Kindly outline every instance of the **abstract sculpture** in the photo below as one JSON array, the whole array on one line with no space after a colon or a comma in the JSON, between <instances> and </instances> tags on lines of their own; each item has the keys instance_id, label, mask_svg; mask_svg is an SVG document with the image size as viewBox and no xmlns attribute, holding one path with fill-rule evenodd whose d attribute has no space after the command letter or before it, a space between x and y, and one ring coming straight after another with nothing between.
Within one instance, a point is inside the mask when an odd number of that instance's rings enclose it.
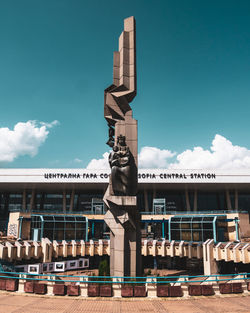
<instances>
[{"instance_id":1,"label":"abstract sculpture","mask_svg":"<svg viewBox=\"0 0 250 313\"><path fill-rule=\"evenodd\" d=\"M112 276L133 276L140 275L141 271L141 246L140 223L140 215L137 209L137 183L138 179L137 148L138 143L137 134L137 122L132 115L132 110L129 104L136 95L136 70L135 21L134 17L130 17L124 20L124 30L120 36L119 41L119 51L114 53L113 78L113 84L106 89L104 93L104 115L108 123L109 129L109 137L107 144L112 147L112 151L109 156L109 162L111 169L110 181L104 197L104 201L108 207L108 211L105 215L104 219L110 229L110 272Z\"/></svg>"}]
</instances>

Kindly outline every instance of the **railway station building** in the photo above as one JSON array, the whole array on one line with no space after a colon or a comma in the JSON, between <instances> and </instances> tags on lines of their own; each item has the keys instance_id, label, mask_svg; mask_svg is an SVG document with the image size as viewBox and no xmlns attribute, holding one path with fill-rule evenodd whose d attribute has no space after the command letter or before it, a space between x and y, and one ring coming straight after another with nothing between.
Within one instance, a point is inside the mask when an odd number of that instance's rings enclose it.
<instances>
[{"instance_id":1,"label":"railway station building","mask_svg":"<svg viewBox=\"0 0 250 313\"><path fill-rule=\"evenodd\" d=\"M250 210L250 170L236 170L232 171L212 170L177 170L155 169L140 169L138 175L138 209L141 213L141 226L142 238L147 239L204 242L208 239L212 239L216 242L241 241L250 236L249 214ZM43 238L60 241L65 240L96 240L109 238L109 230L103 220L106 209L102 199L108 183L109 175L109 170L63 169L0 169L0 230L10 238L39 241Z\"/></svg>"}]
</instances>

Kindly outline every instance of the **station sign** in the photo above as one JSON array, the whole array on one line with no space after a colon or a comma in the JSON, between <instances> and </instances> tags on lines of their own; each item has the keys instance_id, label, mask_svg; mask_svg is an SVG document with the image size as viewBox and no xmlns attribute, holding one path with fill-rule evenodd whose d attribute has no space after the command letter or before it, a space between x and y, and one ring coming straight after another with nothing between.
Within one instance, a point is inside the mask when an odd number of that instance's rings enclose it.
<instances>
[{"instance_id":1,"label":"station sign","mask_svg":"<svg viewBox=\"0 0 250 313\"><path fill-rule=\"evenodd\" d=\"M0 183L77 183L108 183L110 174L110 170L67 169L0 169ZM250 170L239 170L235 171L217 170L179 170L157 169L138 169L138 182L141 183L214 183L250 183Z\"/></svg>"}]
</instances>

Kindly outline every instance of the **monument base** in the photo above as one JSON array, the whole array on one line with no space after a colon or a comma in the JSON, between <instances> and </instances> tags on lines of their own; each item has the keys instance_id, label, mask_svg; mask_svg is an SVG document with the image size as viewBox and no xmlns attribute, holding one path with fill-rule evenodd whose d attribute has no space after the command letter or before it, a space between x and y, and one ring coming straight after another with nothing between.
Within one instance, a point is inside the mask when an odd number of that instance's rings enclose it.
<instances>
[{"instance_id":1,"label":"monument base","mask_svg":"<svg viewBox=\"0 0 250 313\"><path fill-rule=\"evenodd\" d=\"M113 276L132 276L132 277L141 275L141 240L140 219L140 215L137 211L136 206L132 206L126 207L126 210L125 210L119 206L111 206L105 215L104 220L110 229L110 275Z\"/></svg>"}]
</instances>

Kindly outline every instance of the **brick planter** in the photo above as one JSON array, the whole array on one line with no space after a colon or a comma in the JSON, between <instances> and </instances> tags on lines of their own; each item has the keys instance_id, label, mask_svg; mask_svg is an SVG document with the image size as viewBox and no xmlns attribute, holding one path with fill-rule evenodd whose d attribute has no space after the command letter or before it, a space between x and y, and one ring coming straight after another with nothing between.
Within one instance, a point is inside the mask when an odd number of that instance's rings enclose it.
<instances>
[{"instance_id":1,"label":"brick planter","mask_svg":"<svg viewBox=\"0 0 250 313\"><path fill-rule=\"evenodd\" d=\"M169 287L168 285L158 284L157 285L157 297L168 297L169 295Z\"/></svg>"},{"instance_id":2,"label":"brick planter","mask_svg":"<svg viewBox=\"0 0 250 313\"><path fill-rule=\"evenodd\" d=\"M250 283L248 281L247 286L247 290L250 291Z\"/></svg>"},{"instance_id":3,"label":"brick planter","mask_svg":"<svg viewBox=\"0 0 250 313\"><path fill-rule=\"evenodd\" d=\"M53 285L53 293L54 295L63 296L66 294L66 286L63 284L57 284Z\"/></svg>"},{"instance_id":4,"label":"brick planter","mask_svg":"<svg viewBox=\"0 0 250 313\"><path fill-rule=\"evenodd\" d=\"M0 290L6 290L6 280L4 279L0 279Z\"/></svg>"},{"instance_id":5,"label":"brick planter","mask_svg":"<svg viewBox=\"0 0 250 313\"><path fill-rule=\"evenodd\" d=\"M221 294L228 294L232 293L232 284L230 283L222 283L224 284L219 284L219 289Z\"/></svg>"},{"instance_id":6,"label":"brick planter","mask_svg":"<svg viewBox=\"0 0 250 313\"><path fill-rule=\"evenodd\" d=\"M202 294L202 290L201 285L189 285L188 288L188 292L190 296L201 296Z\"/></svg>"},{"instance_id":7,"label":"brick planter","mask_svg":"<svg viewBox=\"0 0 250 313\"><path fill-rule=\"evenodd\" d=\"M88 284L88 296L91 297L98 297L100 294L100 288L99 284Z\"/></svg>"},{"instance_id":8,"label":"brick planter","mask_svg":"<svg viewBox=\"0 0 250 313\"><path fill-rule=\"evenodd\" d=\"M206 296L210 296L215 294L214 291L213 286L211 285L201 285L202 291L202 295Z\"/></svg>"},{"instance_id":9,"label":"brick planter","mask_svg":"<svg viewBox=\"0 0 250 313\"><path fill-rule=\"evenodd\" d=\"M26 281L24 284L24 292L29 293L33 293L34 291L34 282L32 281Z\"/></svg>"},{"instance_id":10,"label":"brick planter","mask_svg":"<svg viewBox=\"0 0 250 313\"><path fill-rule=\"evenodd\" d=\"M242 284L243 283L232 283L232 293L243 293Z\"/></svg>"},{"instance_id":11,"label":"brick planter","mask_svg":"<svg viewBox=\"0 0 250 313\"><path fill-rule=\"evenodd\" d=\"M133 286L130 286L122 285L121 290L121 296L124 297L133 297Z\"/></svg>"},{"instance_id":12,"label":"brick planter","mask_svg":"<svg viewBox=\"0 0 250 313\"><path fill-rule=\"evenodd\" d=\"M71 284L72 285L68 285L67 288L67 295L72 296L79 296L80 292L80 290L79 285L75 285Z\"/></svg>"},{"instance_id":13,"label":"brick planter","mask_svg":"<svg viewBox=\"0 0 250 313\"><path fill-rule=\"evenodd\" d=\"M146 297L146 288L145 284L144 286L140 286L136 285L134 287L134 297Z\"/></svg>"},{"instance_id":14,"label":"brick planter","mask_svg":"<svg viewBox=\"0 0 250 313\"><path fill-rule=\"evenodd\" d=\"M6 282L6 290L9 291L17 291L18 289L18 280L12 279L7 279Z\"/></svg>"},{"instance_id":15,"label":"brick planter","mask_svg":"<svg viewBox=\"0 0 250 313\"><path fill-rule=\"evenodd\" d=\"M169 286L169 296L172 297L182 297L183 295L182 289L181 286Z\"/></svg>"},{"instance_id":16,"label":"brick planter","mask_svg":"<svg viewBox=\"0 0 250 313\"><path fill-rule=\"evenodd\" d=\"M47 292L47 285L44 283L34 283L34 293L37 294L46 294Z\"/></svg>"},{"instance_id":17,"label":"brick planter","mask_svg":"<svg viewBox=\"0 0 250 313\"><path fill-rule=\"evenodd\" d=\"M99 295L102 297L112 297L112 284L106 284L108 285L102 284L100 284L99 289Z\"/></svg>"}]
</instances>

